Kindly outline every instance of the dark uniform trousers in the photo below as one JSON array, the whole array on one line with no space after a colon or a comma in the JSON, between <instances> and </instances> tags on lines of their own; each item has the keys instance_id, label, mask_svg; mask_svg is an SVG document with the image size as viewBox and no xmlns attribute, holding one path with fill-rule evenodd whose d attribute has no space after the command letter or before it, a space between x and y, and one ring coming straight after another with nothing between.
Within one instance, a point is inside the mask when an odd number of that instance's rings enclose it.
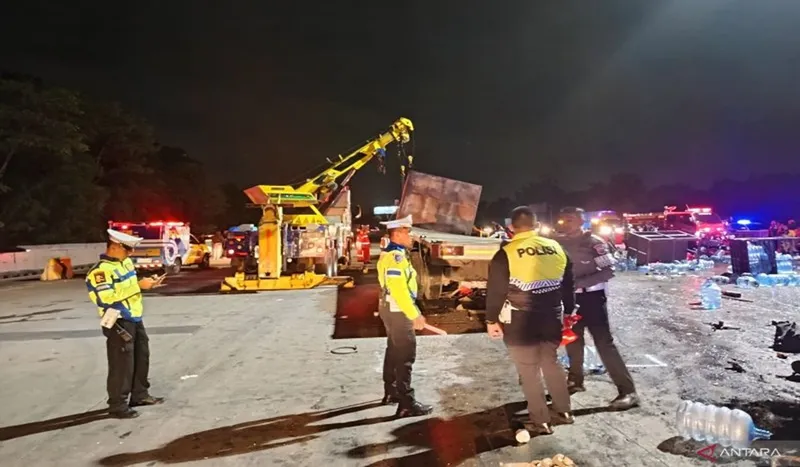
<instances>
[{"instance_id":1,"label":"dark uniform trousers","mask_svg":"<svg viewBox=\"0 0 800 467\"><path fill-rule=\"evenodd\" d=\"M397 394L401 406L407 406L414 402L414 391L411 385L412 368L416 358L416 337L412 322L402 312L390 312L387 306L381 306L379 312L387 333L387 346L384 359L383 372L383 378L386 394Z\"/></svg>"},{"instance_id":2,"label":"dark uniform trousers","mask_svg":"<svg viewBox=\"0 0 800 467\"><path fill-rule=\"evenodd\" d=\"M560 312L552 311L513 311L510 323L504 325L504 340L519 375L524 395L528 404L528 410L531 422L535 424L550 423L551 419L546 400L544 383L552 399L553 411L561 413L570 411L570 399L565 372L557 357L557 350L560 344L561 330Z\"/></svg>"},{"instance_id":3,"label":"dark uniform trousers","mask_svg":"<svg viewBox=\"0 0 800 467\"><path fill-rule=\"evenodd\" d=\"M149 383L148 379L150 354L149 347L149 340L143 322L136 323L120 319L116 322L132 336L131 342L126 342L120 337L115 328L108 329L102 328L103 334L107 337L106 345L107 349L108 369L107 386L109 411L124 411L128 406L128 399L135 402L143 400L149 396Z\"/></svg>"},{"instance_id":4,"label":"dark uniform trousers","mask_svg":"<svg viewBox=\"0 0 800 467\"><path fill-rule=\"evenodd\" d=\"M576 302L580 307L578 311L582 318L572 329L578 335L578 339L567 346L567 352L570 362L569 380L574 384L582 386L584 379L584 329L588 329L591 334L600 358L614 384L622 395L631 394L635 392L634 382L615 344L611 333L606 303L607 299L604 289L595 292L576 293Z\"/></svg>"}]
</instances>

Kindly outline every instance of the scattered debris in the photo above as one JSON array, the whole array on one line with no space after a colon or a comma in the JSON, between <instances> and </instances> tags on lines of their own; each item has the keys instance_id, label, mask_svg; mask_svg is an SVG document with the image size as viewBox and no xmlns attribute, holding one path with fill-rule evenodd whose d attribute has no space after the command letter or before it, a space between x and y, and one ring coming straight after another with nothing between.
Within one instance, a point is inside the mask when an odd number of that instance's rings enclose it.
<instances>
[{"instance_id":1,"label":"scattered debris","mask_svg":"<svg viewBox=\"0 0 800 467\"><path fill-rule=\"evenodd\" d=\"M779 455L771 458L770 467L795 467L800 466L800 456L789 456Z\"/></svg>"},{"instance_id":2,"label":"scattered debris","mask_svg":"<svg viewBox=\"0 0 800 467\"><path fill-rule=\"evenodd\" d=\"M343 347L338 347L330 350L331 353L335 355L344 355L357 353L357 347L355 346L341 346Z\"/></svg>"},{"instance_id":3,"label":"scattered debris","mask_svg":"<svg viewBox=\"0 0 800 467\"><path fill-rule=\"evenodd\" d=\"M716 323L706 323L711 326L714 331L723 330L740 330L742 329L738 327L734 327L725 325L723 321L719 321Z\"/></svg>"},{"instance_id":4,"label":"scattered debris","mask_svg":"<svg viewBox=\"0 0 800 467\"><path fill-rule=\"evenodd\" d=\"M800 330L796 322L782 321L772 321L771 325L776 327L774 341L772 348L777 351L788 353L800 353Z\"/></svg>"},{"instance_id":5,"label":"scattered debris","mask_svg":"<svg viewBox=\"0 0 800 467\"><path fill-rule=\"evenodd\" d=\"M191 374L193 375L185 375L180 378L182 380L186 380L192 378L196 378L199 376L195 374Z\"/></svg>"},{"instance_id":6,"label":"scattered debris","mask_svg":"<svg viewBox=\"0 0 800 467\"><path fill-rule=\"evenodd\" d=\"M780 359L788 359L788 355L787 355L783 353L777 353L776 356Z\"/></svg>"},{"instance_id":7,"label":"scattered debris","mask_svg":"<svg viewBox=\"0 0 800 467\"><path fill-rule=\"evenodd\" d=\"M722 291L722 295L727 297L734 298L741 298L742 294L740 292Z\"/></svg>"},{"instance_id":8,"label":"scattered debris","mask_svg":"<svg viewBox=\"0 0 800 467\"><path fill-rule=\"evenodd\" d=\"M728 361L729 366L724 369L729 370L735 371L738 373L742 373L746 372L746 371L739 363L732 360Z\"/></svg>"},{"instance_id":9,"label":"scattered debris","mask_svg":"<svg viewBox=\"0 0 800 467\"><path fill-rule=\"evenodd\" d=\"M574 461L568 457L562 454L557 454L551 458L547 458L539 460L535 460L529 463L525 462L519 463L503 463L502 466L509 467L577 467Z\"/></svg>"}]
</instances>

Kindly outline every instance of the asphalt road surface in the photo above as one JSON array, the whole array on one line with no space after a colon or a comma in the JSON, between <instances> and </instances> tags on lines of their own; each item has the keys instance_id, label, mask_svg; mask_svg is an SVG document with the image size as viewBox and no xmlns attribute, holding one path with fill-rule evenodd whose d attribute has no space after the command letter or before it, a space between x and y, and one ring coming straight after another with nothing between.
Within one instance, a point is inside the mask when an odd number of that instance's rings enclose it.
<instances>
[{"instance_id":1,"label":"asphalt road surface","mask_svg":"<svg viewBox=\"0 0 800 467\"><path fill-rule=\"evenodd\" d=\"M450 327L453 335L420 337L414 384L421 400L435 405L435 413L425 418L392 420L393 409L376 404L382 393L380 373L385 342L374 316L375 278L361 277L356 289L338 292L335 288L223 296L215 293L224 270L186 271L169 280L168 286L147 294L145 321L151 338L151 392L168 400L163 406L142 408L139 419L122 421L106 418L105 409L105 346L82 280L43 283L31 281L0 284L0 359L3 378L0 390L0 466L147 465L194 463L212 466L497 466L502 463L530 461L563 452L582 466L674 466L711 465L696 453L705 444L679 440L674 425L674 412L681 398L741 407L784 443L766 445L788 450L788 440L800 439L799 383L788 378L795 355L783 360L771 348L774 332L770 320L796 320L800 306L800 288L759 289L745 294L746 301L725 300L721 310L710 312L693 309L700 277L661 279L626 272L613 280L609 305L619 347L632 369L644 406L624 413L608 412L604 405L616 394L606 375L587 377L588 391L572 397L578 421L520 447L513 444L512 416L524 408L516 374L501 343L473 331L481 325L456 312L440 314L431 321ZM718 462L730 465L768 465L763 458L723 457L717 448ZM710 323L720 322L737 329L714 330ZM737 362L744 371L731 371L729 362Z\"/></svg>"}]
</instances>

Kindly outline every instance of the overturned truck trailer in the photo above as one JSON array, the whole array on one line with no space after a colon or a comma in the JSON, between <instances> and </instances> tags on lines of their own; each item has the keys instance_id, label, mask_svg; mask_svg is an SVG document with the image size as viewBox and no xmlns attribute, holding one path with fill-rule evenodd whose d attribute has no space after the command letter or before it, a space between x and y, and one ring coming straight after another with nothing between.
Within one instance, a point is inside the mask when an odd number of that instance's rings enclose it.
<instances>
[{"instance_id":1,"label":"overturned truck trailer","mask_svg":"<svg viewBox=\"0 0 800 467\"><path fill-rule=\"evenodd\" d=\"M420 296L425 300L436 300L443 297L443 291L458 283L473 282L472 287L484 287L487 279L489 262L500 246L502 240L471 236L481 194L482 186L415 171L410 171L406 179L397 217L413 216L414 227L412 234L415 244L411 254L412 264L418 272Z\"/></svg>"}]
</instances>

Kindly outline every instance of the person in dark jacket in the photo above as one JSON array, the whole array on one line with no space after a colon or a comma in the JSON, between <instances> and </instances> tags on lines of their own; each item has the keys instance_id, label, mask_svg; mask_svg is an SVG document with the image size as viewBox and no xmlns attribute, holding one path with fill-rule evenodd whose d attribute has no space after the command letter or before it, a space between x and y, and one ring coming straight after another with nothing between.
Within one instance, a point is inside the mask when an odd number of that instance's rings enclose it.
<instances>
[{"instance_id":1,"label":"person in dark jacket","mask_svg":"<svg viewBox=\"0 0 800 467\"><path fill-rule=\"evenodd\" d=\"M571 263L566 253L556 241L535 234L536 216L530 208L522 206L513 210L511 214L513 238L502 246L491 260L487 288L486 317L487 331L491 338L503 338L520 377L528 408L531 423L525 425L532 435L552 434L551 424L573 424L566 374L556 358L561 339L563 309L574 309L574 299ZM542 384L542 375L552 400L555 417L551 417Z\"/></svg>"},{"instance_id":2,"label":"person in dark jacket","mask_svg":"<svg viewBox=\"0 0 800 467\"><path fill-rule=\"evenodd\" d=\"M572 328L579 338L566 347L570 362L569 375L569 393L584 392L584 329L589 329L600 357L619 393L617 397L610 403L610 407L616 410L626 410L639 405L633 380L614 342L611 332L606 304L607 300L606 294L607 282L614 277L613 267L616 261L610 251L606 241L588 232L583 232L583 210L579 208L565 208L561 213L559 219L559 241L573 260L576 298L578 314L583 318Z\"/></svg>"}]
</instances>

